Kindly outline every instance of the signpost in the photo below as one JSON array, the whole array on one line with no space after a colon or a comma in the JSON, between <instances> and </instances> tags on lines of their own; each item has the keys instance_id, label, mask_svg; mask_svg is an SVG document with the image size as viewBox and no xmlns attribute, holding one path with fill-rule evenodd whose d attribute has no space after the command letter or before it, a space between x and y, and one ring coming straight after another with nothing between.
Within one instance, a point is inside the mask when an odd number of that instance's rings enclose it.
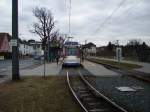
<instances>
[{"instance_id":1,"label":"signpost","mask_svg":"<svg viewBox=\"0 0 150 112\"><path fill-rule=\"evenodd\" d=\"M17 39L11 39L11 46L14 47L12 46L17 47Z\"/></svg>"},{"instance_id":2,"label":"signpost","mask_svg":"<svg viewBox=\"0 0 150 112\"><path fill-rule=\"evenodd\" d=\"M116 59L118 60L119 66L119 70L120 68L120 63L122 59L122 48L121 47L117 47L116 50Z\"/></svg>"},{"instance_id":3,"label":"signpost","mask_svg":"<svg viewBox=\"0 0 150 112\"><path fill-rule=\"evenodd\" d=\"M122 59L122 48L118 47L117 46L116 53L116 58L118 61L119 63Z\"/></svg>"},{"instance_id":4,"label":"signpost","mask_svg":"<svg viewBox=\"0 0 150 112\"><path fill-rule=\"evenodd\" d=\"M4 60L4 56L0 56L0 60Z\"/></svg>"},{"instance_id":5,"label":"signpost","mask_svg":"<svg viewBox=\"0 0 150 112\"><path fill-rule=\"evenodd\" d=\"M19 72L19 62L18 47L18 0L12 0L12 38L11 42L12 46L12 80L18 80L20 79Z\"/></svg>"}]
</instances>

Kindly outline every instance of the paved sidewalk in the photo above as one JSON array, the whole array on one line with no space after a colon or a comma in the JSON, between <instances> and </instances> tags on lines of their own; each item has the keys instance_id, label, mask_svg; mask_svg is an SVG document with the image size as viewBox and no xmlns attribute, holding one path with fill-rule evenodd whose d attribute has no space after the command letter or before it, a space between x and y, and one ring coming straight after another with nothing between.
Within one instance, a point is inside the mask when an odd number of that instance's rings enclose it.
<instances>
[{"instance_id":1,"label":"paved sidewalk","mask_svg":"<svg viewBox=\"0 0 150 112\"><path fill-rule=\"evenodd\" d=\"M136 64L142 66L142 68L136 69L134 69L141 72L150 73L150 63L139 62L131 61L122 60L122 62L127 63ZM105 58L95 57L91 57L94 58L105 60L116 61L118 60Z\"/></svg>"},{"instance_id":2,"label":"paved sidewalk","mask_svg":"<svg viewBox=\"0 0 150 112\"><path fill-rule=\"evenodd\" d=\"M44 65L42 65L37 67L33 69L32 69L28 68L30 69L21 70L20 73L21 76L43 76L44 74ZM56 63L48 63L50 64L46 64L46 72L45 70L46 76L53 75L59 75L59 73L61 69L61 64L57 65Z\"/></svg>"},{"instance_id":3,"label":"paved sidewalk","mask_svg":"<svg viewBox=\"0 0 150 112\"><path fill-rule=\"evenodd\" d=\"M121 74L119 74L107 69L101 65L91 62L87 61L84 61L83 64L85 68L86 69L94 75L97 76L110 77L114 76L118 76Z\"/></svg>"}]
</instances>

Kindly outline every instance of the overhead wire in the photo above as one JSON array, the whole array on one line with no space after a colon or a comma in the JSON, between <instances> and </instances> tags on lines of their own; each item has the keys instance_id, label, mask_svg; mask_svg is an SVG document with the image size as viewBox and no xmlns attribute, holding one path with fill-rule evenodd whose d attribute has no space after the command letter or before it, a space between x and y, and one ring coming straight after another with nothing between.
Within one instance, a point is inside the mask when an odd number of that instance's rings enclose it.
<instances>
[{"instance_id":1,"label":"overhead wire","mask_svg":"<svg viewBox=\"0 0 150 112\"><path fill-rule=\"evenodd\" d=\"M135 2L137 3L133 5L124 12L124 14L127 14L128 13L136 7L143 1L145 0L138 0L138 2Z\"/></svg>"},{"instance_id":2,"label":"overhead wire","mask_svg":"<svg viewBox=\"0 0 150 112\"><path fill-rule=\"evenodd\" d=\"M124 4L127 0L122 0L117 7L118 8L115 8L109 16L102 22L98 28L94 33L96 33L102 29L103 26L104 28L104 26L112 17Z\"/></svg>"},{"instance_id":3,"label":"overhead wire","mask_svg":"<svg viewBox=\"0 0 150 112\"><path fill-rule=\"evenodd\" d=\"M96 33L102 30L102 27L103 29L105 25L114 15L125 3L127 0L122 0L118 5L111 13L100 25L96 30L94 33ZM71 35L71 16L72 4L72 0L69 0L69 8L68 6L69 11L69 15L68 26L68 31L70 37ZM124 12L128 12L138 5L140 3L137 3L137 4L131 7ZM138 0L141 1L143 0Z\"/></svg>"},{"instance_id":4,"label":"overhead wire","mask_svg":"<svg viewBox=\"0 0 150 112\"><path fill-rule=\"evenodd\" d=\"M136 7L143 1L145 0L137 0L139 1L135 1L137 2L132 5L130 6L132 7L130 7L123 12L122 11L121 15L118 16L117 19L121 17L123 17L127 16L128 15L129 17L130 12L134 10L132 9L136 9L134 8ZM122 16L122 15L123 15L124 16ZM116 19L115 18L115 20L116 20Z\"/></svg>"}]
</instances>

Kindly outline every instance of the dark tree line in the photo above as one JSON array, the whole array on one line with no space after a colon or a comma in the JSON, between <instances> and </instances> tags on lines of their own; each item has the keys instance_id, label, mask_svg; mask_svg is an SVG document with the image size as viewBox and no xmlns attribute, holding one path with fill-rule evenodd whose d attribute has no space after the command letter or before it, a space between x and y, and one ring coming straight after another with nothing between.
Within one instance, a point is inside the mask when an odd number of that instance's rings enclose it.
<instances>
[{"instance_id":1,"label":"dark tree line","mask_svg":"<svg viewBox=\"0 0 150 112\"><path fill-rule=\"evenodd\" d=\"M150 48L146 43L141 41L142 40L132 39L134 40L130 40L125 46L119 46L121 47L123 52L122 51L122 56L126 58L127 59L132 59L145 62L150 62ZM96 53L100 56L109 57L115 57L116 55L116 49L117 45L113 44L110 41L107 46L103 46L103 49L101 46L100 50Z\"/></svg>"},{"instance_id":2,"label":"dark tree line","mask_svg":"<svg viewBox=\"0 0 150 112\"><path fill-rule=\"evenodd\" d=\"M123 47L123 49L125 57L130 57L138 59L137 60L145 62L146 60L146 62L150 62L150 48L145 42L141 42L137 41L133 40L135 41L130 41L127 45Z\"/></svg>"}]
</instances>

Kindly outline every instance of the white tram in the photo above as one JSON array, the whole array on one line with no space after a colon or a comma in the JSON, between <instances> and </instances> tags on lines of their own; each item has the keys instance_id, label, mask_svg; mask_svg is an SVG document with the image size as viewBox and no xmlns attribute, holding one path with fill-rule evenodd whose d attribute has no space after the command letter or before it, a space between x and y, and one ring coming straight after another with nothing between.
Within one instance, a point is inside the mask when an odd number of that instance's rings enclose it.
<instances>
[{"instance_id":1,"label":"white tram","mask_svg":"<svg viewBox=\"0 0 150 112\"><path fill-rule=\"evenodd\" d=\"M67 41L69 42L65 42L63 49L63 55L64 57L63 66L80 66L81 65L80 56L80 46L78 42L73 42Z\"/></svg>"}]
</instances>

